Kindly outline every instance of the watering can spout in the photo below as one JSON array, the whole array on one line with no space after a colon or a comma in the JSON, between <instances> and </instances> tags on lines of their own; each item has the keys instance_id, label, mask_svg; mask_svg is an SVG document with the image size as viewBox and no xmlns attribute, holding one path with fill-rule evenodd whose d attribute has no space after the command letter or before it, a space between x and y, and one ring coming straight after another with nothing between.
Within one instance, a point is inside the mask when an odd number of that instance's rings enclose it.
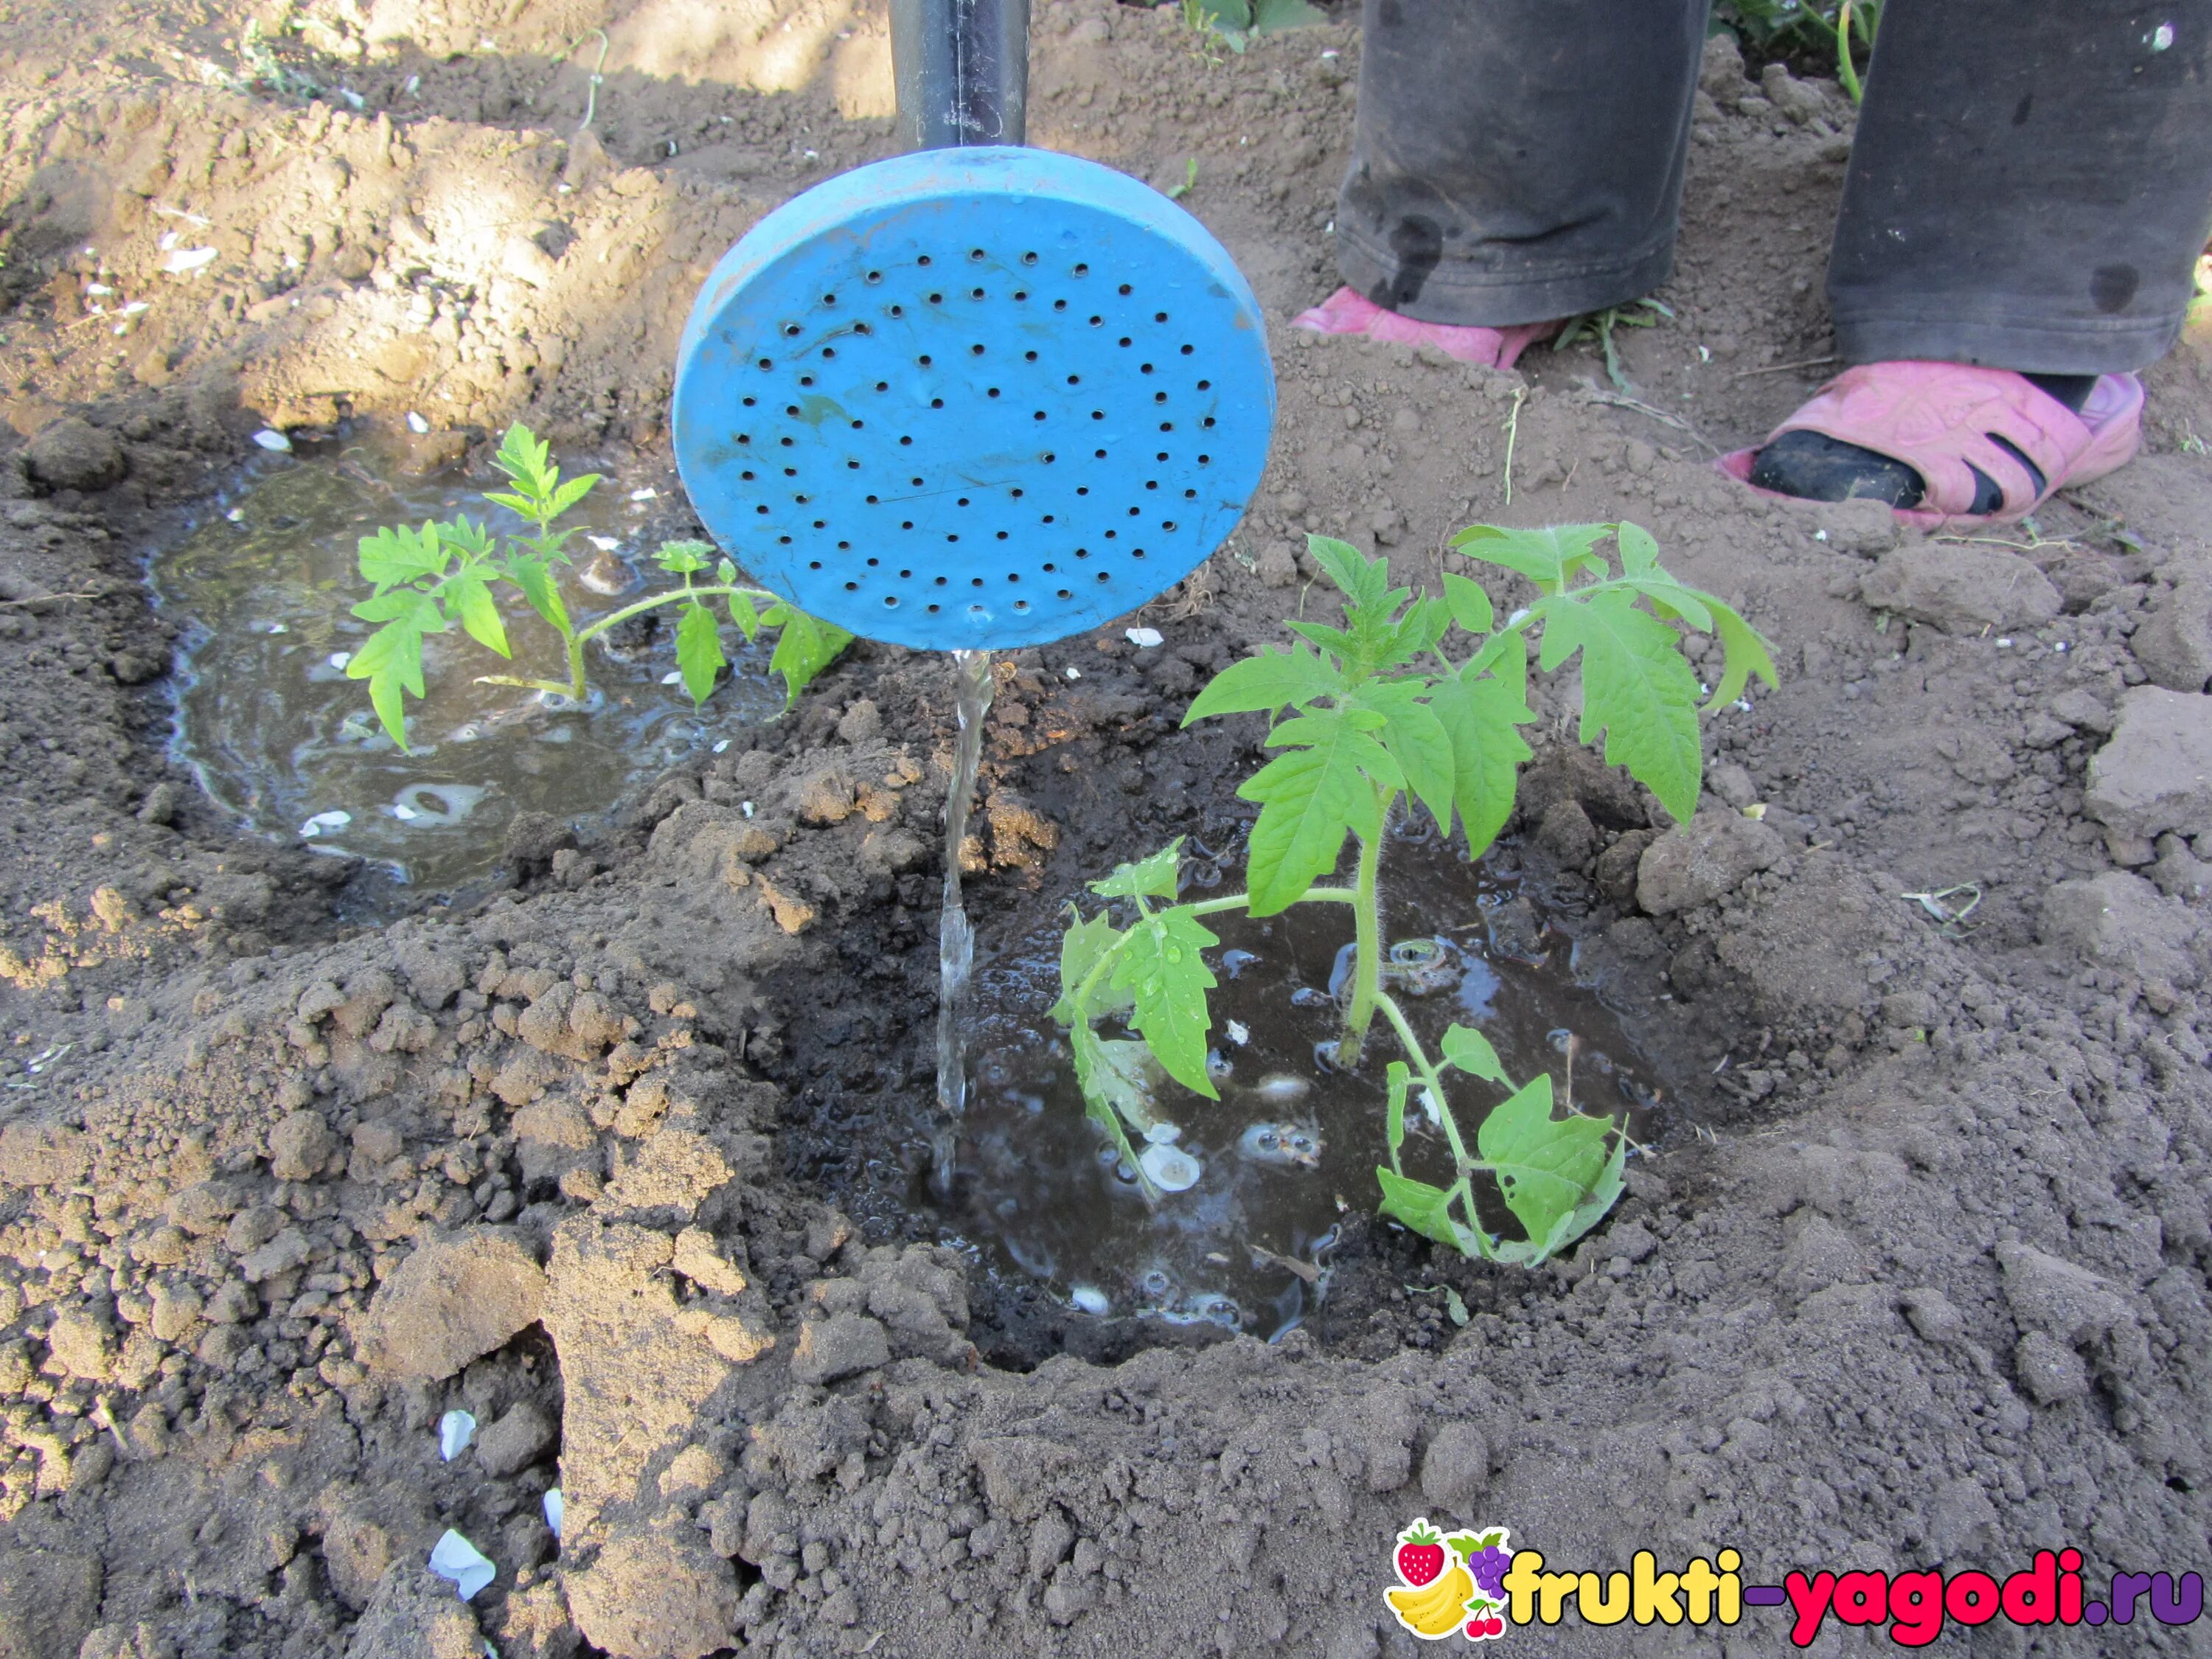
<instances>
[{"instance_id":1,"label":"watering can spout","mask_svg":"<svg viewBox=\"0 0 2212 1659\"><path fill-rule=\"evenodd\" d=\"M1024 143L1030 0L891 0L890 18L899 135L908 150L977 145L1018 145Z\"/></svg>"}]
</instances>

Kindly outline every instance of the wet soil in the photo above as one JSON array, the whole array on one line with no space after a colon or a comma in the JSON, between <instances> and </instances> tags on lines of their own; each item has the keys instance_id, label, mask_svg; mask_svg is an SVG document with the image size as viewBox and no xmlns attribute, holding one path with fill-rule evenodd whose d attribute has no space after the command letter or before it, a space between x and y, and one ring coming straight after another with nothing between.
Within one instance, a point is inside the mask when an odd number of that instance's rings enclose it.
<instances>
[{"instance_id":1,"label":"wet soil","mask_svg":"<svg viewBox=\"0 0 2212 1659\"><path fill-rule=\"evenodd\" d=\"M916 1208L933 1077L939 829L953 726L945 664L863 646L784 719L664 770L598 823L517 817L495 892L366 927L345 912L343 862L246 834L172 761L177 634L149 605L140 556L210 506L269 424L305 439L351 418L412 436L423 469L480 478L485 441L517 416L679 508L663 430L676 330L711 261L776 201L890 147L886 21L870 5L303 4L252 17L244 7L120 0L1 15L0 300L0 1650L46 1656L703 1653L1410 1653L1380 1601L1395 1534L1416 1513L1501 1525L1560 1561L1744 1552L1747 1569L2018 1564L2070 1542L2098 1572L2204 1559L2209 1021L2201 999L2206 809L2185 755L2209 730L2212 387L2197 334L2152 372L2144 454L2014 532L1949 542L1901 534L1881 512L1754 501L1709 468L1802 400L1832 351L1819 278L1850 118L1836 89L1708 66L1668 321L1622 336L1625 394L1584 347L1498 375L1283 326L1334 284L1325 240L1350 135L1358 37L1340 23L1207 64L1168 13L1067 0L1038 7L1031 137L1173 185L1238 258L1267 311L1282 410L1261 493L1225 548L1144 618L1167 642L1139 653L1114 628L1006 659L990 721L967 899L984 957L1018 961L1089 877L1180 835L1233 850L1260 722L1177 723L1203 677L1325 603L1299 558L1308 529L1345 535L1433 583L1459 524L1635 518L1684 576L1735 600L1777 642L1784 684L1709 721L1711 799L1683 842L1647 798L1573 745L1573 708L1548 683L1505 877L1572 896L1576 955L1678 1105L1612 1218L1568 1260L1533 1273L1446 1260L1346 1199L1325 1304L1282 1340L1091 1317L980 1268ZM467 1605L422 1565L450 1526L500 1570ZM2019 1638L1947 1636L1972 1653L2100 1651L2063 1630ZM475 1449L441 1464L434 1425L455 1405L486 1425ZM1548 1650L1610 1654L1629 1639L1569 1625Z\"/></svg>"}]
</instances>

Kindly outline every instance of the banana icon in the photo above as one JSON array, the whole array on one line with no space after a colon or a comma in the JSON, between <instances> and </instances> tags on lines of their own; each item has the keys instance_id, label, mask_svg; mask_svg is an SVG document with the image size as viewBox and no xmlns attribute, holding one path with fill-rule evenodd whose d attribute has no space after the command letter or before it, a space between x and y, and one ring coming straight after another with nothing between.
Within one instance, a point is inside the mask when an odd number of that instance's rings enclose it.
<instances>
[{"instance_id":1,"label":"banana icon","mask_svg":"<svg viewBox=\"0 0 2212 1659\"><path fill-rule=\"evenodd\" d=\"M1442 1639L1459 1629L1464 1620L1463 1605L1474 1593L1474 1581L1465 1568L1455 1565L1430 1584L1419 1589L1391 1589L1385 1595L1396 1618L1407 1630L1425 1640Z\"/></svg>"}]
</instances>

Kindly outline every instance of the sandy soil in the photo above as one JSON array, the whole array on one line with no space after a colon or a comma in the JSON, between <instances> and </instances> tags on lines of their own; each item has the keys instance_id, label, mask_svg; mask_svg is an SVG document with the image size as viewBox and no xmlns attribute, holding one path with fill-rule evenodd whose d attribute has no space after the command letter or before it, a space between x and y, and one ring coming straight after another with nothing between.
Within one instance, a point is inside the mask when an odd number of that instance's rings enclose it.
<instances>
[{"instance_id":1,"label":"sandy soil","mask_svg":"<svg viewBox=\"0 0 2212 1659\"><path fill-rule=\"evenodd\" d=\"M1800 1566L2010 1565L2071 1542L2095 1573L2206 1561L2211 1022L2202 1000L2212 754L2212 383L2197 342L2153 371L2146 453L2019 532L1931 542L1875 511L1758 502L1708 466L1790 410L1831 350L1819 278L1850 118L1835 88L1709 64L1669 320L1620 334L1632 400L1583 348L1502 374L1275 328L1283 411L1267 482L1236 538L1150 616L1169 646L1139 654L1112 629L1008 661L992 724L976 910L984 950L1027 935L1090 874L1182 832L1234 846L1256 728L1175 729L1204 672L1267 639L1299 599L1304 532L1343 533L1433 581L1458 525L1632 517L1777 641L1784 687L1713 721L1707 857L1677 908L1639 908L1637 867L1665 823L1648 798L1571 747L1571 711L1553 688L1510 858L1565 899L1582 963L1664 1036L1676 1102L1613 1218L1572 1257L1534 1274L1475 1269L1356 1220L1322 1316L1282 1342L1187 1346L1066 1313L973 1272L907 1208L914 1101L929 1090L935 848L952 717L941 664L862 647L801 705L587 833L526 822L491 901L369 930L340 920L342 865L239 835L167 763L169 641L148 607L141 562L246 454L254 429L427 416L420 465L470 466L510 417L675 495L663 426L677 328L712 259L775 202L890 147L884 19L850 0L322 0L298 5L0 6L0 1656L550 1655L1411 1653L1382 1604L1393 1536L1416 1513L1502 1525L1561 1561L1741 1551L1754 1580ZM1191 191L1279 325L1333 286L1324 234L1351 131L1357 33L1332 26L1207 64L1167 14L1054 0L1038 7L1031 137ZM1776 1652L1779 1632L1608 1633L1569 1625L1545 1651ZM483 1547L499 1576L467 1605L422 1565L448 1526ZM2098 1633L1989 1627L1943 1651L2100 1652ZM432 1425L458 1405L484 1425L477 1447L442 1465ZM1964 927L1903 896L1969 883L1984 896ZM2127 1650L2194 1652L2202 1635L2136 1625ZM1450 1283L1471 1313L1458 1327L1413 1284Z\"/></svg>"}]
</instances>

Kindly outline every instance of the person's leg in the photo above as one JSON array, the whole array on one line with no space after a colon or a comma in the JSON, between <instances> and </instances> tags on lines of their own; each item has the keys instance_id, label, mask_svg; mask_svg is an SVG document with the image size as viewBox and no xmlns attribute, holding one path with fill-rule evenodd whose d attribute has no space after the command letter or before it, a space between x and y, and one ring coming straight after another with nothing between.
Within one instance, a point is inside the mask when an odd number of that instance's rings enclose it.
<instances>
[{"instance_id":1,"label":"person's leg","mask_svg":"<svg viewBox=\"0 0 2212 1659\"><path fill-rule=\"evenodd\" d=\"M1418 322L1496 329L1543 323L1628 301L1655 289L1669 273L1708 0L1364 0L1355 153L1336 213L1337 258L1346 284L1372 305Z\"/></svg>"},{"instance_id":2,"label":"person's leg","mask_svg":"<svg viewBox=\"0 0 2212 1659\"><path fill-rule=\"evenodd\" d=\"M2100 374L2136 369L2164 354L2179 332L2212 212L2212 0L2180 0L2154 11L2112 0L1889 0L1884 9L1830 262L1828 285L1840 356L1850 363L1949 362L2017 371L2065 409L2080 412ZM1785 434L1759 455L1753 481L1788 494L1829 498L1863 494L1913 506L1923 485L1912 467L1815 433ZM1984 475L1975 511L1993 509L1999 490Z\"/></svg>"}]
</instances>

